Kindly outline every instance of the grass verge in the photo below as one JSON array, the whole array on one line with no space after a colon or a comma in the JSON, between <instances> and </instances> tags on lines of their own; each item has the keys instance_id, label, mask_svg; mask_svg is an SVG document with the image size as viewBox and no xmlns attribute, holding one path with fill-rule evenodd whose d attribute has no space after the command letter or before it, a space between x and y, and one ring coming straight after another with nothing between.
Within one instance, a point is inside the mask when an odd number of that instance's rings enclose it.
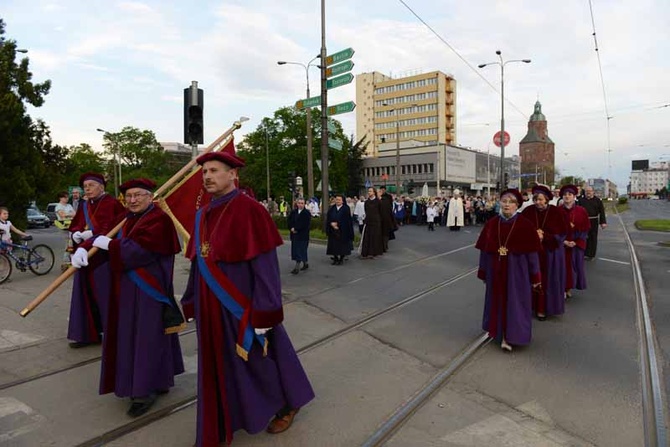
<instances>
[{"instance_id":1,"label":"grass verge","mask_svg":"<svg viewBox=\"0 0 670 447\"><path fill-rule=\"evenodd\" d=\"M640 230L648 230L657 231L670 232L670 219L649 219L647 220L637 220L635 223L635 227Z\"/></svg>"},{"instance_id":2,"label":"grass verge","mask_svg":"<svg viewBox=\"0 0 670 447\"><path fill-rule=\"evenodd\" d=\"M312 229L310 232L310 241L314 242L318 242L327 243L327 235L323 231L319 230ZM288 239L290 238L290 230L280 229L278 231L283 238ZM360 240L360 235L355 231L354 245L358 244Z\"/></svg>"}]
</instances>

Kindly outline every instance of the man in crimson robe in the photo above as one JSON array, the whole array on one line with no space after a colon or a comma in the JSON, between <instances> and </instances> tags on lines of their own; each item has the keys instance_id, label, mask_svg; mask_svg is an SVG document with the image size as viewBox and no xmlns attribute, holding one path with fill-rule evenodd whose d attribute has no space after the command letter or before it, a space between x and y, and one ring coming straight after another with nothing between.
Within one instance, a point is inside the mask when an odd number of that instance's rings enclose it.
<instances>
[{"instance_id":1,"label":"man in crimson robe","mask_svg":"<svg viewBox=\"0 0 670 447\"><path fill-rule=\"evenodd\" d=\"M80 262L84 259L78 249L80 254L73 263L77 262L79 270L74 276L67 338L73 341L68 345L73 348L80 348L96 343L100 343L106 319L106 310L111 287L109 266L104 257L88 267ZM119 201L105 192L106 181L103 175L91 172L80 175L79 184L83 188L86 200L81 202L69 227L75 250L82 246L86 250L91 247L92 237L99 235L105 235L117 225L125 215L125 209Z\"/></svg>"},{"instance_id":2,"label":"man in crimson robe","mask_svg":"<svg viewBox=\"0 0 670 447\"><path fill-rule=\"evenodd\" d=\"M567 235L564 241L566 264L566 275L565 298L569 298L572 296L571 289L583 290L587 288L584 261L584 257L590 224L587 211L576 203L576 199L578 192L578 188L573 185L566 185L561 188L560 193L562 199L562 203L559 207L567 226Z\"/></svg>"},{"instance_id":3,"label":"man in crimson robe","mask_svg":"<svg viewBox=\"0 0 670 447\"><path fill-rule=\"evenodd\" d=\"M501 194L501 211L499 215L488 220L481 233L475 247L480 250L480 257L478 277L486 283L485 303L482 328L494 339L501 344L503 351L512 351L512 345L528 345L531 340L532 314L532 291L541 287L541 275L538 253L543 249L538 235L532 223L516 212L523 200L519 191L515 189L508 189Z\"/></svg>"},{"instance_id":4,"label":"man in crimson robe","mask_svg":"<svg viewBox=\"0 0 670 447\"><path fill-rule=\"evenodd\" d=\"M566 237L567 229L563 216L557 207L549 204L552 198L552 193L546 185L536 185L532 190L532 196L535 206L530 206L523 210L522 216L528 219L534 226L542 243L542 251L539 256L542 275L542 287L535 292L533 307L539 320L544 321L549 316L560 315L564 313L565 301L564 297L565 291L565 251L563 243Z\"/></svg>"},{"instance_id":5,"label":"man in crimson robe","mask_svg":"<svg viewBox=\"0 0 670 447\"><path fill-rule=\"evenodd\" d=\"M195 228L186 253L192 262L188 285L182 301L185 316L196 318L198 335L198 370L197 447L210 447L231 444L235 430L243 429L252 434L265 430L273 434L281 433L290 427L298 410L314 398L313 390L282 323L283 319L280 276L276 251L282 240L271 218L258 202L239 192L235 184L239 168L244 167L244 161L231 153L211 152L198 157L197 162L201 165L205 189L213 196L212 201L196 213Z\"/></svg>"},{"instance_id":6,"label":"man in crimson robe","mask_svg":"<svg viewBox=\"0 0 670 447\"><path fill-rule=\"evenodd\" d=\"M92 241L92 246L108 252L99 254L92 259L92 263L108 255L112 273L112 289L108 305L102 356L100 395L113 392L119 397L131 397L131 404L127 414L132 417L137 417L147 412L155 402L157 395L166 393L174 384L174 376L184 372L183 360L177 333L184 321L173 295L173 274L175 254L180 252L180 244L173 224L169 216L153 203L154 182L147 179L133 179L119 186L129 209L121 230L114 239L98 234Z\"/></svg>"}]
</instances>

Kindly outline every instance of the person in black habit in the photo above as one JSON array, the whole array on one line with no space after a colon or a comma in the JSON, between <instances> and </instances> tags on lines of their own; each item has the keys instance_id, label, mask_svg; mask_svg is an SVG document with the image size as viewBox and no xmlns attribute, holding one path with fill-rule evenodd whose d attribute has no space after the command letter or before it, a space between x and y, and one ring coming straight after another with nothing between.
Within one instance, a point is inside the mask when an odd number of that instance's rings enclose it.
<instances>
[{"instance_id":1,"label":"person in black habit","mask_svg":"<svg viewBox=\"0 0 670 447\"><path fill-rule=\"evenodd\" d=\"M383 254L382 224L381 222L382 218L380 201L377 197L377 191L372 187L368 189L368 198L364 204L365 211L364 228L361 241L360 250L360 255L362 259L370 259Z\"/></svg>"},{"instance_id":2,"label":"person in black habit","mask_svg":"<svg viewBox=\"0 0 670 447\"><path fill-rule=\"evenodd\" d=\"M596 256L599 226L604 230L607 226L606 214L602 200L599 197L595 196L594 188L588 185L585 189L585 196L579 198L578 205L579 205L586 209L589 218L590 228L586 242L585 257L586 260L593 260Z\"/></svg>"},{"instance_id":3,"label":"person in black habit","mask_svg":"<svg viewBox=\"0 0 670 447\"><path fill-rule=\"evenodd\" d=\"M349 256L352 253L354 236L353 223L349 207L345 205L343 196L338 194L335 198L335 203L330 208L327 214L327 233L328 237L327 254L332 256L332 265L342 265L345 256Z\"/></svg>"},{"instance_id":4,"label":"person in black habit","mask_svg":"<svg viewBox=\"0 0 670 447\"><path fill-rule=\"evenodd\" d=\"M393 215L393 199L390 194L387 193L385 185L379 188L379 196L381 208L381 227L383 243L383 250L385 253L388 249L388 243L390 239L395 239L393 233L396 229L395 219Z\"/></svg>"},{"instance_id":5,"label":"person in black habit","mask_svg":"<svg viewBox=\"0 0 670 447\"><path fill-rule=\"evenodd\" d=\"M309 266L308 263L308 254L309 236L311 221L311 213L305 209L305 201L303 197L296 199L296 207L291 212L288 218L288 226L290 230L291 248L291 259L296 262L294 269L290 272L293 274L298 274L300 270L307 270Z\"/></svg>"}]
</instances>

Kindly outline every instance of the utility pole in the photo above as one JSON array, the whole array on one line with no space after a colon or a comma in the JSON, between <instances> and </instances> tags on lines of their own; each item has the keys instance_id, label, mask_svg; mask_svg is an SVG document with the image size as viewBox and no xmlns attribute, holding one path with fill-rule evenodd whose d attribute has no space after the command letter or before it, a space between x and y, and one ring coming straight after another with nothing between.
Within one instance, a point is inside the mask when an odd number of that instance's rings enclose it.
<instances>
[{"instance_id":1,"label":"utility pole","mask_svg":"<svg viewBox=\"0 0 670 447\"><path fill-rule=\"evenodd\" d=\"M326 63L327 54L326 45L326 31L325 8L325 0L321 0L321 62L320 66L321 70L321 156L322 164L321 168L322 178L322 194L321 213L324 217L328 211L329 199L329 183L328 162L329 158L327 104L327 86ZM325 225L326 219L323 220Z\"/></svg>"}]
</instances>

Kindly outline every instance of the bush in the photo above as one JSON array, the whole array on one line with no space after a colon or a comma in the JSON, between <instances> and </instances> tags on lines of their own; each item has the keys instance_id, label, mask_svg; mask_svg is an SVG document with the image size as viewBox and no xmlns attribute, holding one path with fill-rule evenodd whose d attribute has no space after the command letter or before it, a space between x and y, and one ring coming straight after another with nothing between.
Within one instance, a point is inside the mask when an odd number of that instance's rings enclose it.
<instances>
[{"instance_id":1,"label":"bush","mask_svg":"<svg viewBox=\"0 0 670 447\"><path fill-rule=\"evenodd\" d=\"M283 230L288 230L288 218L280 215L276 215L272 217L278 229ZM321 230L323 227L323 220L320 216L318 217L314 217L311 219L310 230Z\"/></svg>"},{"instance_id":2,"label":"bush","mask_svg":"<svg viewBox=\"0 0 670 447\"><path fill-rule=\"evenodd\" d=\"M628 198L626 197L619 197L618 200L618 204L623 205L621 204L626 204L628 202Z\"/></svg>"}]
</instances>

